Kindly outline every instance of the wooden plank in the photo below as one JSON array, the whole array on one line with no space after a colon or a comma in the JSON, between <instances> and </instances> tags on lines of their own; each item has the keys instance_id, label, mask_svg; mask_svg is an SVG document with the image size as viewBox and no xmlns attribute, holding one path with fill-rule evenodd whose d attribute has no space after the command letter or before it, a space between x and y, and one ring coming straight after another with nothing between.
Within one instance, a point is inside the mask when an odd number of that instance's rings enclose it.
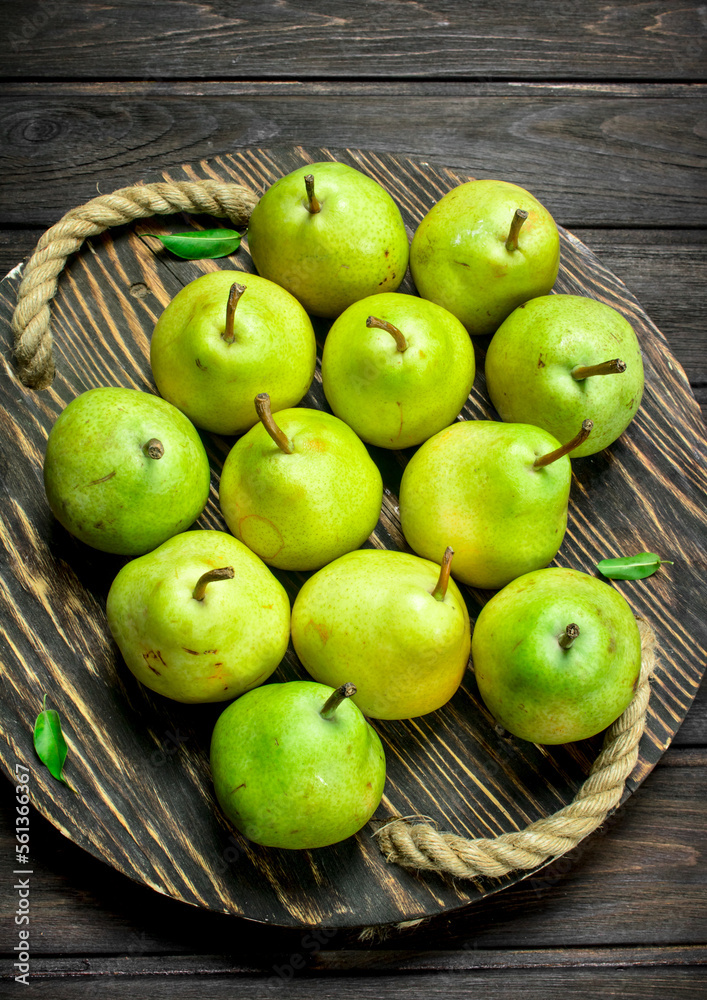
<instances>
[{"instance_id":1,"label":"wooden plank","mask_svg":"<svg viewBox=\"0 0 707 1000\"><path fill-rule=\"evenodd\" d=\"M687 746L707 743L707 684L702 683L694 703L676 735L674 742L676 746ZM704 416L707 420L707 412Z\"/></svg>"},{"instance_id":2,"label":"wooden plank","mask_svg":"<svg viewBox=\"0 0 707 1000\"><path fill-rule=\"evenodd\" d=\"M301 145L405 152L482 177L495 176L521 184L540 197L564 227L704 226L707 221L707 192L703 122L707 105L704 88L681 87L662 97L649 86L596 93L584 87L562 88L558 97L550 86L520 89L508 84L487 95L485 85L471 85L457 95L378 93L376 84L365 91L341 97L332 86L305 85L284 94L204 94L198 100L162 85L160 92L123 90L119 84L90 88L66 85L58 96L33 86L6 88L0 122L0 141L5 149L6 167L0 179L0 225L49 225L74 205L183 162L216 157L243 146Z\"/></svg>"},{"instance_id":3,"label":"wooden plank","mask_svg":"<svg viewBox=\"0 0 707 1000\"><path fill-rule=\"evenodd\" d=\"M471 6L450 0L438 0L434 5L374 0L362 5L331 1L313 6L270 0L249 5L206 4L193 0L153 0L149 3L102 3L98 9L85 0L44 0L30 11L20 0L13 0L2 8L6 40L4 74L17 77L130 78L292 78L295 58L299 77L515 78L536 79L704 79L701 39L706 28L701 6L689 0L671 8L660 2L592 3L558 0L537 4L529 0L514 3L512 17L490 0L479 0Z\"/></svg>"},{"instance_id":4,"label":"wooden plank","mask_svg":"<svg viewBox=\"0 0 707 1000\"><path fill-rule=\"evenodd\" d=\"M102 955L123 955L136 962L152 955L164 955L165 970L178 971L185 957L224 954L234 966L271 971L277 955L301 952L309 965L320 952L358 950L361 968L376 961L369 948L414 952L431 949L454 955L466 954L474 958L479 950L509 951L539 948L630 948L639 941L648 948L665 944L679 949L701 945L707 933L707 917L703 903L707 884L707 874L703 859L707 803L707 769L702 756L671 748L646 782L602 830L572 856L541 872L536 881L522 883L448 918L434 919L402 932L392 929L365 945L358 938L358 931L329 931L318 939L298 931L267 927L187 907L136 884L80 850L33 810L30 837L32 867L31 901L35 956L79 955L81 963ZM13 886L14 788L6 781L0 784L0 885ZM7 955L14 944L15 927L8 923L0 927L0 950Z\"/></svg>"},{"instance_id":5,"label":"wooden plank","mask_svg":"<svg viewBox=\"0 0 707 1000\"><path fill-rule=\"evenodd\" d=\"M32 229L20 229L0 230L0 279L4 277L21 262L27 258L33 251L40 236L44 233L44 228L34 228Z\"/></svg>"},{"instance_id":6,"label":"wooden plank","mask_svg":"<svg viewBox=\"0 0 707 1000\"><path fill-rule=\"evenodd\" d=\"M279 979L283 985L305 969L313 987L321 986L324 976L350 971L362 975L419 974L423 973L452 974L473 970L562 969L657 968L699 966L707 964L707 946L677 947L657 947L537 949L502 950L481 948L462 950L409 949L390 947L376 949L334 949L313 953L304 967L293 953L271 953L269 963L264 969L251 962L235 962L231 957L218 954L171 956L98 956L90 958L56 956L34 958L32 962L33 981L40 979L66 980L75 978L87 982L97 977L201 977L203 981L222 974L240 978L265 973L269 980ZM0 964L0 979L12 976L12 963L5 958Z\"/></svg>"},{"instance_id":7,"label":"wooden plank","mask_svg":"<svg viewBox=\"0 0 707 1000\"><path fill-rule=\"evenodd\" d=\"M661 760L661 764L667 767L698 767L707 766L707 750L704 746L694 747L682 747L675 749L678 745L674 742L671 746L670 750Z\"/></svg>"},{"instance_id":8,"label":"wooden plank","mask_svg":"<svg viewBox=\"0 0 707 1000\"><path fill-rule=\"evenodd\" d=\"M649 95L654 99L668 98L702 101L705 84L645 80L637 82L614 82L606 79L589 82L558 81L552 82L519 80L505 81L486 78L452 81L437 78L420 80L402 78L344 79L235 79L179 80L142 78L134 80L53 79L50 85L41 80L12 80L0 76L0 94L7 97L48 95L65 98L115 95L136 98L189 96L195 98L258 96L279 98L308 95L336 97L397 97L403 99L418 97L441 97L453 101L467 97L548 96L573 99L579 96L641 98Z\"/></svg>"},{"instance_id":9,"label":"wooden plank","mask_svg":"<svg viewBox=\"0 0 707 1000\"><path fill-rule=\"evenodd\" d=\"M286 989L288 1000L379 1000L383 991L389 1000L429 1000L482 995L488 1000L551 1000L562 1000L570 994L574 1000L596 1000L597 996L619 996L625 1000L703 1000L707 986L707 972L701 967L580 969L551 968L512 970L475 970L467 972L400 975L392 974L383 978L340 975L329 981L295 976L288 980L272 977L190 975L184 982L170 975L150 977L148 983L140 977L132 978L101 976L95 978L73 977L62 980L59 995L54 977L32 979L33 995L72 1000L75 996L87 1000L111 1000L114 996L126 1000L144 1000L146 988L153 1000L189 1000L207 995L210 1000L232 1000L235 992L239 1000L260 1000L274 991Z\"/></svg>"},{"instance_id":10,"label":"wooden plank","mask_svg":"<svg viewBox=\"0 0 707 1000\"><path fill-rule=\"evenodd\" d=\"M661 947L535 949L505 950L474 948L459 951L437 950L418 950L388 947L377 952L349 950L319 952L312 962L311 968L319 972L353 969L369 972L404 971L413 973L430 972L445 972L490 969L502 970L548 968L581 968L683 966L707 965L707 946L681 947Z\"/></svg>"}]
</instances>

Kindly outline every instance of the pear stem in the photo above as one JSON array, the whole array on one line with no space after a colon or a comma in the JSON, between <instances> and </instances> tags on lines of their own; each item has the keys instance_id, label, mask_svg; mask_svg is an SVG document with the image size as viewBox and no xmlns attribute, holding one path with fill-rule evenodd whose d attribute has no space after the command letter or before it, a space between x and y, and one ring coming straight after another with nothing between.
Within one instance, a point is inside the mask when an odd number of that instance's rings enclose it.
<instances>
[{"instance_id":1,"label":"pear stem","mask_svg":"<svg viewBox=\"0 0 707 1000\"><path fill-rule=\"evenodd\" d=\"M508 251L512 252L518 249L518 237L521 227L528 217L528 211L521 209L517 209L512 219L509 234L507 238L505 246Z\"/></svg>"},{"instance_id":2,"label":"pear stem","mask_svg":"<svg viewBox=\"0 0 707 1000\"><path fill-rule=\"evenodd\" d=\"M625 372L626 368L626 363L622 360L617 358L598 364L591 366L577 366L571 370L571 374L574 379L579 381L595 375L605 375Z\"/></svg>"},{"instance_id":3,"label":"pear stem","mask_svg":"<svg viewBox=\"0 0 707 1000\"><path fill-rule=\"evenodd\" d=\"M342 685L332 693L325 703L320 712L321 716L325 719L329 720L333 717L336 710L343 700L356 694L357 688L353 683L347 682Z\"/></svg>"},{"instance_id":4,"label":"pear stem","mask_svg":"<svg viewBox=\"0 0 707 1000\"><path fill-rule=\"evenodd\" d=\"M294 450L289 440L280 427L276 424L271 411L270 396L266 393L259 393L255 398L255 406L258 416L269 435L282 452L288 454L292 454Z\"/></svg>"},{"instance_id":5,"label":"pear stem","mask_svg":"<svg viewBox=\"0 0 707 1000\"><path fill-rule=\"evenodd\" d=\"M209 583L221 580L234 579L234 568L229 566L209 570L200 577L195 587L192 595L195 600L199 601L203 601L206 593L206 588Z\"/></svg>"},{"instance_id":6,"label":"pear stem","mask_svg":"<svg viewBox=\"0 0 707 1000\"><path fill-rule=\"evenodd\" d=\"M534 468L542 468L558 460L579 446L586 440L594 426L592 420L587 419L583 421L580 432L571 440L554 451L543 456L538 457L533 464Z\"/></svg>"},{"instance_id":7,"label":"pear stem","mask_svg":"<svg viewBox=\"0 0 707 1000\"><path fill-rule=\"evenodd\" d=\"M379 319L373 316L369 316L366 321L367 328L375 328L383 330L391 334L395 340L397 349L401 354L407 350L408 345L404 336L400 330L388 321Z\"/></svg>"},{"instance_id":8,"label":"pear stem","mask_svg":"<svg viewBox=\"0 0 707 1000\"><path fill-rule=\"evenodd\" d=\"M445 551L438 580L434 590L432 592L432 596L439 601L444 601L447 591L450 576L451 564L454 553L452 547L447 547Z\"/></svg>"},{"instance_id":9,"label":"pear stem","mask_svg":"<svg viewBox=\"0 0 707 1000\"><path fill-rule=\"evenodd\" d=\"M246 290L244 286L234 282L230 288L227 305L225 330L221 337L226 343L231 344L235 341L234 324L235 311L237 303L244 292Z\"/></svg>"},{"instance_id":10,"label":"pear stem","mask_svg":"<svg viewBox=\"0 0 707 1000\"><path fill-rule=\"evenodd\" d=\"M579 636L580 632L579 627L573 623L567 626L565 632L558 637L558 643L565 650L570 648L575 640Z\"/></svg>"},{"instance_id":11,"label":"pear stem","mask_svg":"<svg viewBox=\"0 0 707 1000\"><path fill-rule=\"evenodd\" d=\"M150 458L154 460L158 460L162 458L164 454L164 447L161 441L156 438L152 438L143 446L143 452Z\"/></svg>"},{"instance_id":12,"label":"pear stem","mask_svg":"<svg viewBox=\"0 0 707 1000\"><path fill-rule=\"evenodd\" d=\"M310 174L304 177L307 196L307 210L312 214L320 213L321 207L320 203L316 197L314 191L314 176Z\"/></svg>"}]
</instances>

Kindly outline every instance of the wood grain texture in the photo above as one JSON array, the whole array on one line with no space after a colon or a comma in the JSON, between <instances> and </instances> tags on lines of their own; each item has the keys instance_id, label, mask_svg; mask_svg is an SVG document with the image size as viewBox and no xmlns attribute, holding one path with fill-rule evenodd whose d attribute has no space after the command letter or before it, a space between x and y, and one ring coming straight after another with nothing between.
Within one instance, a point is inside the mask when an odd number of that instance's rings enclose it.
<instances>
[{"instance_id":1,"label":"wood grain texture","mask_svg":"<svg viewBox=\"0 0 707 1000\"><path fill-rule=\"evenodd\" d=\"M404 0L367 0L363 4L331 0L310 5L279 0L248 5L217 0L163 0L90 3L85 0L46 0L31 11L19 0L3 4L3 25L7 39L3 70L7 76L142 79L146 76L199 79L292 78L295 60L299 77L457 78L470 77L557 79L704 79L705 8L693 1L670 5L661 2L589 3L578 0L552 0L546 3L514 2L510 18L507 10L488 0L438 0L433 4Z\"/></svg>"},{"instance_id":2,"label":"wood grain texture","mask_svg":"<svg viewBox=\"0 0 707 1000\"><path fill-rule=\"evenodd\" d=\"M480 993L489 1000L515 1000L520 995L526 1000L563 1000L570 993L574 1000L596 1000L598 995L619 995L627 1000L703 1000L707 986L707 971L702 967L619 967L576 969L557 968L479 969L431 975L386 974L384 983L358 975L337 975L332 983L323 983L307 976L284 981L276 976L263 981L262 977L222 975L190 974L188 981L178 983L179 997L198 1000L206 995L212 1000L231 1000L236 989L239 1000L260 1000L271 992L286 990L289 1000L312 1000L313 995L326 1000L379 1000L384 989L386 996L416 1000L445 999L451 996L463 997ZM124 978L109 971L107 975L94 978L83 976L67 977L61 981L61 999L104 1000L119 997L123 1000L144 1000L146 988L153 1000L171 1000L175 995L174 976ZM35 996L57 997L57 981L52 977L44 978L40 975L31 981Z\"/></svg>"},{"instance_id":3,"label":"wood grain texture","mask_svg":"<svg viewBox=\"0 0 707 1000\"><path fill-rule=\"evenodd\" d=\"M694 702L676 737L676 745L687 746L696 744L703 745L707 744L707 685L703 681Z\"/></svg>"},{"instance_id":4,"label":"wood grain texture","mask_svg":"<svg viewBox=\"0 0 707 1000\"><path fill-rule=\"evenodd\" d=\"M152 220L92 242L65 275L54 309L59 374L51 390L37 395L19 389L8 370L3 381L4 485L7 496L3 577L8 668L5 683L6 763L28 757L28 734L44 690L64 709L79 802L64 795L40 773L34 777L34 801L60 830L119 869L178 898L272 923L346 925L394 921L455 908L511 883L514 878L457 885L388 868L368 835L320 852L268 852L232 835L213 806L204 747L217 712L212 705L189 711L144 693L121 666L104 628L104 596L121 560L86 550L55 525L41 495L41 455L48 428L65 403L83 389L102 384L121 384L151 390L147 339L157 315L182 284L218 263L175 261L155 252L148 232L164 231L164 220ZM590 570L599 557L642 547L669 551L681 569L636 586L618 585L637 611L655 622L661 650L648 734L630 787L635 788L659 758L691 702L703 670L704 624L691 599L704 577L704 441L697 407L661 336L630 294L574 237L563 234L563 268L557 290L588 292L620 308L635 325L646 355L647 387L644 405L628 433L610 451L576 463L569 532L558 562ZM490 835L518 827L570 800L596 750L596 742L551 750L497 738L470 676L447 709L411 723L377 723L388 754L389 776L382 812L425 813L465 835ZM396 197L411 229L439 194L467 177L399 157L339 152L385 184ZM258 190L299 163L334 155L328 151L299 149L289 152L258 149L165 173L172 177L222 176L248 182ZM384 510L372 544L394 547L402 543L395 496L405 456L376 453L387 486ZM467 417L490 415L481 377L464 412ZM229 444L213 437L207 445L216 478ZM3 286L3 314L9 318L17 277ZM223 526L213 502L199 524ZM291 652L279 677L296 676L299 668ZM315 380L308 404L325 406L319 382ZM295 573L285 581L292 597L301 579ZM472 614L487 595L469 593ZM232 264L250 268L245 253ZM130 294L139 284L149 294ZM182 735L171 753L174 732Z\"/></svg>"},{"instance_id":5,"label":"wood grain texture","mask_svg":"<svg viewBox=\"0 0 707 1000\"><path fill-rule=\"evenodd\" d=\"M41 933L34 955L45 955L47 969L62 956L82 956L58 966L56 972L99 969L105 956L121 956L133 970L159 955L164 973L178 972L192 963L203 971L223 970L225 961L232 967L269 974L291 954L301 953L307 967L330 971L342 967L373 971L378 963L399 969L425 960L427 952L436 952L438 964L459 967L493 952L506 957L511 968L519 953L552 948L558 962L565 948L564 964L583 965L587 948L601 953L620 948L626 958L639 940L643 954L669 946L684 953L702 943L707 935L707 913L704 906L707 876L704 860L704 831L707 820L707 763L704 750L687 751L670 748L645 782L603 829L583 843L579 849L538 874L451 917L442 915L368 943L360 942L357 930L329 931L318 939L305 937L301 930L275 928L188 907L133 882L72 844L36 812L32 814L32 920ZM14 795L8 782L0 783L0 879L3 885L13 885ZM8 955L15 942L11 926L0 925L0 952Z\"/></svg>"},{"instance_id":6,"label":"wood grain texture","mask_svg":"<svg viewBox=\"0 0 707 1000\"><path fill-rule=\"evenodd\" d=\"M276 144L390 150L392 132L398 152L422 157L434 165L458 167L480 177L496 177L518 183L532 191L565 227L704 226L707 221L707 142L705 136L707 105L704 87L554 87L547 85L402 85L392 92L375 83L345 88L330 83L257 87L205 87L204 95L188 95L180 85L65 85L48 88L29 84L5 86L0 113L0 144L4 150L4 168L0 176L0 224L51 225L67 210L95 196L186 162L231 153L239 147Z\"/></svg>"},{"instance_id":7,"label":"wood grain texture","mask_svg":"<svg viewBox=\"0 0 707 1000\"><path fill-rule=\"evenodd\" d=\"M701 966L707 964L707 946L694 946L659 949L651 947L575 949L571 952L552 949L505 951L484 949L456 952L427 949L418 952L387 949L371 954L360 949L342 950L333 949L317 956L306 968L306 976L320 983L326 974L346 972L386 975L397 973L412 975L423 973L456 974L472 970L565 969L597 968L602 969ZM77 979L86 983L97 977L110 976L150 978L180 975L200 978L203 984L220 975L247 977L264 971L251 962L235 962L227 956L206 954L199 956L171 956L170 969L165 969L165 957L98 957L88 961L71 957L41 958L34 962L34 979ZM278 970L282 975L271 975L268 987L289 982L285 970L289 971L291 954L272 954L267 971ZM440 994L443 986L435 980L433 987Z\"/></svg>"}]
</instances>

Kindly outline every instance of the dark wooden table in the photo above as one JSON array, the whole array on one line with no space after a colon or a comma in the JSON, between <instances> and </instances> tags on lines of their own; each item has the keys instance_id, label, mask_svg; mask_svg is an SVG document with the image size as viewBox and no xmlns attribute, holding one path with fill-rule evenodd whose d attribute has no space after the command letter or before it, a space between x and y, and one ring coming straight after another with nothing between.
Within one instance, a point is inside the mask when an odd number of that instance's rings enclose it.
<instances>
[{"instance_id":1,"label":"dark wooden table","mask_svg":"<svg viewBox=\"0 0 707 1000\"><path fill-rule=\"evenodd\" d=\"M108 2L43 0L3 3L0 211L0 270L3 274L30 252L41 231L74 205L168 167L258 144L355 147L417 155L485 177L499 177L528 187L625 282L668 339L705 413L707 406L707 227L705 59L707 48L705 8L694 2L548 3L379 0L294 4L288 0ZM281 989L293 997L403 996L572 997L703 997L707 989L704 848L707 812L707 699L704 690L654 773L603 830L541 874L458 914L362 941L355 932L287 932L189 908L139 886L77 849L37 815L32 816L32 991L53 997L262 997ZM0 881L3 974L11 977L14 945L14 790L1 782ZM21 988L10 981L2 983L3 996Z\"/></svg>"}]
</instances>

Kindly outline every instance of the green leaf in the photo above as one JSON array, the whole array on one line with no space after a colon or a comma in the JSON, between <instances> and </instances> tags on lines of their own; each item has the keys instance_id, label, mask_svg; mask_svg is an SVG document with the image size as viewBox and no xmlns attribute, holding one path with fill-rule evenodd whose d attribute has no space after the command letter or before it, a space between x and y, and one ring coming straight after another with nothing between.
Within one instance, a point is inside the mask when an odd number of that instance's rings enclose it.
<instances>
[{"instance_id":1,"label":"green leaf","mask_svg":"<svg viewBox=\"0 0 707 1000\"><path fill-rule=\"evenodd\" d=\"M630 580L644 579L654 574L662 564L674 565L671 561L663 560L655 553L642 552L632 556L601 560L596 567L603 576L613 579Z\"/></svg>"},{"instance_id":2,"label":"green leaf","mask_svg":"<svg viewBox=\"0 0 707 1000\"><path fill-rule=\"evenodd\" d=\"M157 236L166 248L179 257L192 260L223 257L235 252L238 248L242 238L241 234L233 230L225 229L216 229L212 230L198 230L162 236Z\"/></svg>"},{"instance_id":3,"label":"green leaf","mask_svg":"<svg viewBox=\"0 0 707 1000\"><path fill-rule=\"evenodd\" d=\"M54 778L68 785L62 773L64 764L68 751L68 747L62 731L59 715L56 710L46 710L46 693L43 702L43 710L37 717L34 730L34 747L39 758L47 767Z\"/></svg>"}]
</instances>

